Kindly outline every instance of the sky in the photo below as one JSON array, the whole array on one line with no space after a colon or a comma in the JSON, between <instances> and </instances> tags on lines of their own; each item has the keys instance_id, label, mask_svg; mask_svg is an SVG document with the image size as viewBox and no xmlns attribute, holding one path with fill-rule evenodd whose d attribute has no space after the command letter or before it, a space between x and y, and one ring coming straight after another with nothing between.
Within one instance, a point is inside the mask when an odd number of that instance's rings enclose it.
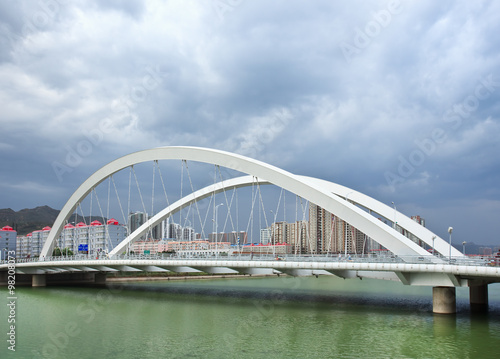
<instances>
[{"instance_id":1,"label":"sky","mask_svg":"<svg viewBox=\"0 0 500 359\"><path fill-rule=\"evenodd\" d=\"M252 157L295 173L329 180L362 192L390 205L407 215L421 215L430 229L445 239L449 225L454 228L453 241L500 245L500 2L490 1L339 1L255 0L71 1L61 0L15 1L0 1L0 167L0 208L22 209L45 205L60 209L79 185L98 168L119 157L138 150L162 146L183 145L216 148Z\"/></svg>"}]
</instances>

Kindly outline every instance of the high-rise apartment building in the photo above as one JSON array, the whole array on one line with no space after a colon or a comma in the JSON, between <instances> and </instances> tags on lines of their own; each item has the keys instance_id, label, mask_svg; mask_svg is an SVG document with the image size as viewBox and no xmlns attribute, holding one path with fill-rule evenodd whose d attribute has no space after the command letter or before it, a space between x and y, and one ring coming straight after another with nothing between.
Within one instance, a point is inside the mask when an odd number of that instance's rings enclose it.
<instances>
[{"instance_id":1,"label":"high-rise apartment building","mask_svg":"<svg viewBox=\"0 0 500 359\"><path fill-rule=\"evenodd\" d=\"M271 228L261 228L260 233L260 243L264 245L271 243Z\"/></svg>"},{"instance_id":2,"label":"high-rise apartment building","mask_svg":"<svg viewBox=\"0 0 500 359\"><path fill-rule=\"evenodd\" d=\"M75 225L69 223L65 225L59 237L57 238L55 246L61 249L67 249L76 254L92 254L100 252L109 252L119 243L125 239L127 235L127 227L118 223L115 219L109 219L105 225L96 220L92 222L88 225L82 222ZM41 230L35 231L25 236L20 237L18 242L20 249L17 254L22 258L39 256L45 242L52 228L47 226Z\"/></svg>"},{"instance_id":3,"label":"high-rise apartment building","mask_svg":"<svg viewBox=\"0 0 500 359\"><path fill-rule=\"evenodd\" d=\"M275 222L271 224L271 244L279 244L288 243L287 222L281 221L283 222Z\"/></svg>"},{"instance_id":4,"label":"high-rise apartment building","mask_svg":"<svg viewBox=\"0 0 500 359\"><path fill-rule=\"evenodd\" d=\"M134 213L129 213L128 218L128 223L127 225L128 229L128 233L132 233L148 220L148 216L147 213L141 212L132 212ZM139 240L145 240L148 235L144 234L137 239Z\"/></svg>"},{"instance_id":5,"label":"high-rise apartment building","mask_svg":"<svg viewBox=\"0 0 500 359\"><path fill-rule=\"evenodd\" d=\"M309 207L309 236L307 246L307 251L314 253L366 253L369 249L368 244L372 241L368 241L368 237L363 233L340 218L320 207L311 203Z\"/></svg>"},{"instance_id":6,"label":"high-rise apartment building","mask_svg":"<svg viewBox=\"0 0 500 359\"><path fill-rule=\"evenodd\" d=\"M15 257L16 253L16 249L17 243L16 244L17 236L17 232L12 227L8 226L4 226L4 227L0 229L0 248L1 254L0 258L3 260L7 259L9 255L9 251L12 257Z\"/></svg>"},{"instance_id":7,"label":"high-rise apartment building","mask_svg":"<svg viewBox=\"0 0 500 359\"><path fill-rule=\"evenodd\" d=\"M243 231L235 232L237 231L233 231L231 232L221 232L217 233L217 235L214 233L210 233L208 239L209 242L225 242L229 243L233 245L242 245L247 243L248 239L248 237L247 232Z\"/></svg>"},{"instance_id":8,"label":"high-rise apartment building","mask_svg":"<svg viewBox=\"0 0 500 359\"><path fill-rule=\"evenodd\" d=\"M307 221L295 221L297 222L287 224L287 241L286 243L292 245L292 253L296 254L307 253L308 223Z\"/></svg>"}]
</instances>

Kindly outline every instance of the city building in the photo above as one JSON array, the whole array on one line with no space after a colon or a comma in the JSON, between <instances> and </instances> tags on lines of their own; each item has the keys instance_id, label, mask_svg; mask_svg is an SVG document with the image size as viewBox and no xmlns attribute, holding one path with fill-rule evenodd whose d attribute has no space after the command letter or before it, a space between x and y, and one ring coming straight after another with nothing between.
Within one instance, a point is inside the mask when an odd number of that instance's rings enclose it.
<instances>
[{"instance_id":1,"label":"city building","mask_svg":"<svg viewBox=\"0 0 500 359\"><path fill-rule=\"evenodd\" d=\"M67 249L75 254L94 254L100 252L109 252L119 243L125 239L127 235L127 226L120 224L116 219L110 219L104 224L96 220L92 222L88 225L82 222L80 222L75 225L71 223L66 224L60 234L56 241L56 246L62 250ZM17 252L20 258L38 257L49 234L51 227L46 226L41 230L35 231L25 236L21 236L17 242L19 249Z\"/></svg>"},{"instance_id":2,"label":"city building","mask_svg":"<svg viewBox=\"0 0 500 359\"><path fill-rule=\"evenodd\" d=\"M194 228L190 227L186 227L182 228L182 241L191 241L195 240L195 232Z\"/></svg>"},{"instance_id":3,"label":"city building","mask_svg":"<svg viewBox=\"0 0 500 359\"><path fill-rule=\"evenodd\" d=\"M275 222L271 224L271 244L281 244L286 243L288 242L287 223L287 222L282 221L280 222Z\"/></svg>"},{"instance_id":4,"label":"city building","mask_svg":"<svg viewBox=\"0 0 500 359\"><path fill-rule=\"evenodd\" d=\"M293 249L291 245L285 243L275 244L276 245L270 244L256 244L258 245L253 244L248 244L241 247L241 254L260 255L280 255L289 254L293 253Z\"/></svg>"},{"instance_id":5,"label":"city building","mask_svg":"<svg viewBox=\"0 0 500 359\"><path fill-rule=\"evenodd\" d=\"M260 231L260 244L264 244L265 245L270 243L271 241L271 228L262 228Z\"/></svg>"},{"instance_id":6,"label":"city building","mask_svg":"<svg viewBox=\"0 0 500 359\"><path fill-rule=\"evenodd\" d=\"M179 241L167 240L155 240L153 241L140 241L134 242L131 246L131 250L136 254L142 254L173 253L180 255L187 254L212 255L216 253L224 253L229 254L231 251L231 244L228 242L210 242L207 240Z\"/></svg>"},{"instance_id":7,"label":"city building","mask_svg":"<svg viewBox=\"0 0 500 359\"><path fill-rule=\"evenodd\" d=\"M307 221L297 221L293 223L288 223L284 221L272 223L270 227L261 229L260 234L260 245L268 245L287 244L291 246L292 252L298 254L303 253L307 253L308 223Z\"/></svg>"},{"instance_id":8,"label":"city building","mask_svg":"<svg viewBox=\"0 0 500 359\"><path fill-rule=\"evenodd\" d=\"M28 236L17 236L16 245L16 257L19 258L25 258L28 256L29 246L29 238L27 237L32 235L30 233Z\"/></svg>"},{"instance_id":9,"label":"city building","mask_svg":"<svg viewBox=\"0 0 500 359\"><path fill-rule=\"evenodd\" d=\"M306 247L307 253L350 253L365 254L372 249L373 242L363 233L340 218L320 207L311 203L309 207L309 235Z\"/></svg>"},{"instance_id":10,"label":"city building","mask_svg":"<svg viewBox=\"0 0 500 359\"><path fill-rule=\"evenodd\" d=\"M487 256L491 256L493 253L493 251L491 247L479 247L479 255Z\"/></svg>"},{"instance_id":11,"label":"city building","mask_svg":"<svg viewBox=\"0 0 500 359\"><path fill-rule=\"evenodd\" d=\"M411 233L409 232L404 234L420 246L423 247L425 247L425 243L417 237ZM425 227L425 219L422 218L418 215L414 215L416 216L411 216L411 219L418 223L424 227Z\"/></svg>"},{"instance_id":12,"label":"city building","mask_svg":"<svg viewBox=\"0 0 500 359\"><path fill-rule=\"evenodd\" d=\"M28 249L29 250L28 257L38 257L40 254L44 244L50 232L51 228L51 227L47 226L43 228L42 229L42 230L33 231L30 236L28 236L29 240Z\"/></svg>"},{"instance_id":13,"label":"city building","mask_svg":"<svg viewBox=\"0 0 500 359\"><path fill-rule=\"evenodd\" d=\"M5 260L10 256L8 252L12 252L10 254L13 257L18 253L16 253L17 241L17 232L11 226L5 226L0 229L0 259Z\"/></svg>"},{"instance_id":14,"label":"city building","mask_svg":"<svg viewBox=\"0 0 500 359\"><path fill-rule=\"evenodd\" d=\"M167 220L162 221L162 239L171 239L180 241L183 237L183 233L182 226L179 224L172 222L169 221L169 219L165 219Z\"/></svg>"},{"instance_id":15,"label":"city building","mask_svg":"<svg viewBox=\"0 0 500 359\"><path fill-rule=\"evenodd\" d=\"M235 232L237 231L234 231L230 232L221 232L216 235L215 233L210 233L209 236L208 241L211 242L227 242L233 245L242 245L247 243L248 241L248 237L247 232L243 231Z\"/></svg>"},{"instance_id":16,"label":"city building","mask_svg":"<svg viewBox=\"0 0 500 359\"><path fill-rule=\"evenodd\" d=\"M287 224L287 238L286 243L291 245L293 254L307 253L307 240L309 228L309 223L306 221L295 221L297 222Z\"/></svg>"},{"instance_id":17,"label":"city building","mask_svg":"<svg viewBox=\"0 0 500 359\"><path fill-rule=\"evenodd\" d=\"M148 220L148 216L147 213L141 212L130 212L128 216L128 222L127 226L128 230L128 233L132 233ZM145 240L147 236L148 235L143 235L138 239L141 240ZM148 236L151 236L150 232Z\"/></svg>"}]
</instances>

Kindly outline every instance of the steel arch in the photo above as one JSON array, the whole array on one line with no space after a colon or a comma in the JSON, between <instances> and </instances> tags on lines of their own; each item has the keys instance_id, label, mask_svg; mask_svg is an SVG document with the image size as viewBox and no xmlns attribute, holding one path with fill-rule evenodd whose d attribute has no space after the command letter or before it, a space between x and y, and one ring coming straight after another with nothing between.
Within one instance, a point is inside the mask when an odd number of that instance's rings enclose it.
<instances>
[{"instance_id":1,"label":"steel arch","mask_svg":"<svg viewBox=\"0 0 500 359\"><path fill-rule=\"evenodd\" d=\"M89 177L71 196L57 217L41 252L40 257L47 257L52 250L56 239L60 234L64 224L77 207L78 203L90 193L92 189L111 175L134 164L156 160L185 160L202 162L217 165L248 174L283 188L288 191L298 195L334 214L370 237L397 255L409 255L430 256L428 252L409 239L356 206L335 195L318 181L312 181L266 163L240 155L213 149L194 147L174 146L176 147L162 147L140 151L119 158L102 167Z\"/></svg>"}]
</instances>

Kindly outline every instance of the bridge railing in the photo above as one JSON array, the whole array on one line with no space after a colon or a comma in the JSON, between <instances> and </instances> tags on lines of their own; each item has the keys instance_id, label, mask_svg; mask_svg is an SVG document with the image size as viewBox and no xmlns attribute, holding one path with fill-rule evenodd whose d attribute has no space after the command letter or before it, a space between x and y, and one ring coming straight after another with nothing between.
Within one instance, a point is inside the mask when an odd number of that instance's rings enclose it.
<instances>
[{"instance_id":1,"label":"bridge railing","mask_svg":"<svg viewBox=\"0 0 500 359\"><path fill-rule=\"evenodd\" d=\"M365 263L393 263L426 264L430 265L441 264L446 264L468 266L489 266L494 264L489 256L479 257L452 257L451 259L447 257L378 255L369 254L365 255L355 254L348 255L314 254L303 255L285 254L276 255L266 254L248 254L234 253L231 255L216 252L191 255L187 253L183 253L171 254L167 253L147 254L123 254L113 259L126 260L199 260L218 261L222 260L227 261L270 261L268 262L281 261L312 262L342 262ZM49 257L42 258L41 262L111 260L107 255L97 255L79 254L81 255ZM39 262L41 258L36 257L32 258L27 258L17 259L15 263ZM7 261L1 261L0 264L7 263Z\"/></svg>"}]
</instances>

